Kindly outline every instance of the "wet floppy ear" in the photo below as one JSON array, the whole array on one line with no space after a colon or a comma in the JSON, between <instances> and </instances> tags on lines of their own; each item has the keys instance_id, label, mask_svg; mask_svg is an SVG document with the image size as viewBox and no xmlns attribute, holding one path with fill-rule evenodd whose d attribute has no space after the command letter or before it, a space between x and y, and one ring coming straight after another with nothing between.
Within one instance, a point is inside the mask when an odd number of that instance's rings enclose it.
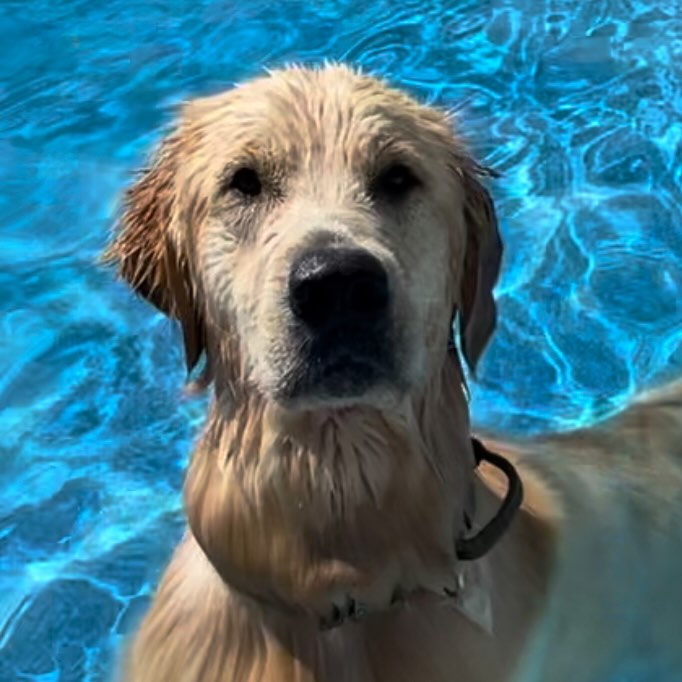
<instances>
[{"instance_id":1,"label":"wet floppy ear","mask_svg":"<svg viewBox=\"0 0 682 682\"><path fill-rule=\"evenodd\" d=\"M459 305L459 321L460 343L465 360L471 372L475 375L476 366L496 327L497 312L493 292L500 271L503 249L494 205L491 195L481 182L482 176L497 177L496 173L470 160L456 166L456 171L461 180L463 192L463 214L466 230L466 244L463 268L460 280Z\"/></svg>"},{"instance_id":2,"label":"wet floppy ear","mask_svg":"<svg viewBox=\"0 0 682 682\"><path fill-rule=\"evenodd\" d=\"M164 142L151 166L140 173L138 180L126 191L122 213L112 239L102 255L102 262L116 266L119 275L136 292L165 314L178 320L181 324L188 372L195 367L204 349L204 335L202 318L197 308L186 254L179 249L173 237L172 229L175 218L177 201L176 170L178 150L181 141L178 136L171 136Z\"/></svg>"}]
</instances>

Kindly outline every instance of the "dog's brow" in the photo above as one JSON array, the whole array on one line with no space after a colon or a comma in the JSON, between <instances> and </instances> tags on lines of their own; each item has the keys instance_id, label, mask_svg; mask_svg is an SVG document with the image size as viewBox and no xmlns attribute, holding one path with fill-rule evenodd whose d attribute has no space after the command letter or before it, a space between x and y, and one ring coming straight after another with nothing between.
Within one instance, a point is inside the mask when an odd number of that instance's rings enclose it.
<instances>
[{"instance_id":1,"label":"dog's brow","mask_svg":"<svg viewBox=\"0 0 682 682\"><path fill-rule=\"evenodd\" d=\"M230 157L224 159L222 168L218 179L222 181L228 178L240 167L250 167L262 173L271 174L280 169L286 164L287 156L274 145L262 142L248 142L231 153Z\"/></svg>"},{"instance_id":2,"label":"dog's brow","mask_svg":"<svg viewBox=\"0 0 682 682\"><path fill-rule=\"evenodd\" d=\"M371 174L375 174L390 164L400 162L418 170L423 165L419 155L412 145L397 137L385 137L378 140L371 148L368 155L368 159Z\"/></svg>"}]
</instances>

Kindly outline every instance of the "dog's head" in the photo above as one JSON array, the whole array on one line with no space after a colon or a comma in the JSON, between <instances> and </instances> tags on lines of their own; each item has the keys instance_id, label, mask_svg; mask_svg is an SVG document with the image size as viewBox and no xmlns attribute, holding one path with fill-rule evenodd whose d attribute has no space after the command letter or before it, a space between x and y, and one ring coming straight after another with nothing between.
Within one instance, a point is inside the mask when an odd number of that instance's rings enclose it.
<instances>
[{"instance_id":1,"label":"dog's head","mask_svg":"<svg viewBox=\"0 0 682 682\"><path fill-rule=\"evenodd\" d=\"M362 404L384 407L424 384L444 361L454 313L459 312L463 351L470 368L476 363L496 324L492 291L498 274L502 249L491 199L479 180L486 172L471 159L453 132L448 117L375 79L338 66L319 69L292 68L274 72L220 95L192 101L184 107L176 127L163 142L154 162L129 190L119 229L106 254L136 291L182 324L189 369L207 352L210 369L291 409Z\"/></svg>"}]
</instances>

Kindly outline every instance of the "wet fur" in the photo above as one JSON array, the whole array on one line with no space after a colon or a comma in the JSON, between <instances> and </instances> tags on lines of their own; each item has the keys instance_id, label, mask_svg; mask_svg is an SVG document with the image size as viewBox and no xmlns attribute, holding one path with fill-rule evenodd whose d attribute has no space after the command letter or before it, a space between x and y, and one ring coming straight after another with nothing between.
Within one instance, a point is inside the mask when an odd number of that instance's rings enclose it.
<instances>
[{"instance_id":1,"label":"wet fur","mask_svg":"<svg viewBox=\"0 0 682 682\"><path fill-rule=\"evenodd\" d=\"M634 625L614 617L631 606L652 623L645 646L656 646L672 672L682 670L673 627L682 598L673 576L674 549L679 550L680 449L682 388L676 383L665 396L656 393L593 429L520 443L490 442L516 462L526 487L526 503L509 533L491 553L495 637L489 637L440 596L453 578L454 540L462 531L464 500L475 490L479 522L494 512L504 491L494 471L474 473L466 395L458 357L448 350L451 320L457 315L464 359L474 368L496 324L492 290L498 275L502 250L492 203L480 180L488 173L469 156L444 113L422 106L379 81L336 65L317 70L288 68L219 96L188 103L154 160L128 192L119 227L105 256L137 292L182 325L188 370L206 359L197 387L213 387L215 398L188 472L185 494L189 528L159 587L152 606L130 648L123 677L130 681L237 682L412 682L512 680L599 680L613 659L625 659L636 647ZM296 249L331 231L336 239L369 248L390 267L397 296L398 344L405 374L354 404L337 405L311 399L306 405L280 406L270 395L292 370L296 350L286 337L287 320L276 293ZM398 213L374 209L349 169L368 168L386 153L409 158L423 167L425 191ZM230 204L218 190L232 158L257 158L288 196L263 210ZM317 619L348 592L373 611L363 622L320 633ZM396 586L413 593L402 608L388 607Z\"/></svg>"}]
</instances>

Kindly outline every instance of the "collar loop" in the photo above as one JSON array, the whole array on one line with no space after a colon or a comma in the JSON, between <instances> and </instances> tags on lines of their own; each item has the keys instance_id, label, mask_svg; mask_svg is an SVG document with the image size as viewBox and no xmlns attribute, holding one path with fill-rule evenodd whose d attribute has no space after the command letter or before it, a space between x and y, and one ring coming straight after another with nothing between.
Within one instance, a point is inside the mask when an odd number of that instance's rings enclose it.
<instances>
[{"instance_id":1,"label":"collar loop","mask_svg":"<svg viewBox=\"0 0 682 682\"><path fill-rule=\"evenodd\" d=\"M477 439L472 437L471 440L477 467L484 460L498 469L506 476L508 483L507 493L498 511L491 521L474 536L459 538L456 542L455 548L458 559L465 561L472 561L480 558L489 552L509 528L514 517L523 502L523 484L515 468L507 459L496 453L491 452ZM464 517L467 527L471 526L470 518Z\"/></svg>"}]
</instances>

